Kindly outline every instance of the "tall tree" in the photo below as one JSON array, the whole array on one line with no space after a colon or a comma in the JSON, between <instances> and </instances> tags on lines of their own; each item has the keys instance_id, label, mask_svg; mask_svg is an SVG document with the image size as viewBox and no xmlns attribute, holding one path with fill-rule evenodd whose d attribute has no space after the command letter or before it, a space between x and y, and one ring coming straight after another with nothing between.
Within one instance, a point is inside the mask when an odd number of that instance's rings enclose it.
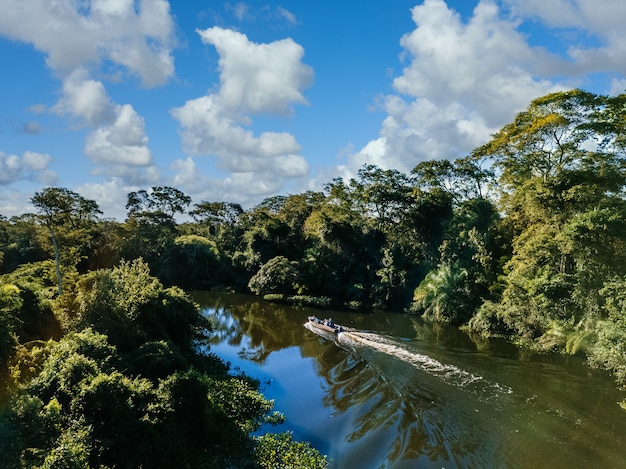
<instances>
[{"instance_id":1,"label":"tall tree","mask_svg":"<svg viewBox=\"0 0 626 469\"><path fill-rule=\"evenodd\" d=\"M38 192L31 198L31 202L39 213L39 219L48 229L54 249L56 270L58 281L58 293L62 295L63 285L63 275L61 267L61 251L57 234L58 229L68 228L72 230L77 229L84 223L96 220L98 215L102 213L95 201L84 198L77 193L65 188L50 187Z\"/></svg>"},{"instance_id":2,"label":"tall tree","mask_svg":"<svg viewBox=\"0 0 626 469\"><path fill-rule=\"evenodd\" d=\"M602 316L602 300L598 293L605 281L615 275L623 275L625 270L626 214L623 190L626 185L626 161L622 137L625 97L609 98L578 90L554 93L535 100L509 124L496 133L491 141L474 151L474 156L494 159L502 189L501 208L514 233L513 256L505 267L508 274L501 304L504 316L512 329L532 339L545 336L556 327L571 323L579 328L590 327Z\"/></svg>"},{"instance_id":3,"label":"tall tree","mask_svg":"<svg viewBox=\"0 0 626 469\"><path fill-rule=\"evenodd\" d=\"M127 197L126 209L128 210L129 217L139 215L146 212L161 213L171 218L177 213L184 214L191 202L191 198L178 189L168 186L153 186L149 191L143 190L135 192L130 192Z\"/></svg>"},{"instance_id":4,"label":"tall tree","mask_svg":"<svg viewBox=\"0 0 626 469\"><path fill-rule=\"evenodd\" d=\"M128 232L126 245L122 252L122 258L131 259L142 257L150 265L154 272L159 272L162 255L174 242L177 236L177 223L175 219L175 214L184 214L192 199L176 188L165 186L152 186L149 191L143 190L128 193L126 208L129 212L125 228Z\"/></svg>"}]
</instances>

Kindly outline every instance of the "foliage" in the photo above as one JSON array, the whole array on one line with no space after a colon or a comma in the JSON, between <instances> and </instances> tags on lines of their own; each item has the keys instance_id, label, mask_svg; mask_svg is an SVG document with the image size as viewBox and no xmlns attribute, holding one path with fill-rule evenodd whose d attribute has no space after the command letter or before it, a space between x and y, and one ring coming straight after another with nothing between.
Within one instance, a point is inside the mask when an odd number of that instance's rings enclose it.
<instances>
[{"instance_id":1,"label":"foliage","mask_svg":"<svg viewBox=\"0 0 626 469\"><path fill-rule=\"evenodd\" d=\"M128 211L129 218L135 217L139 217L147 213L153 213L162 214L171 219L177 213L184 213L191 202L191 198L178 189L167 186L153 186L149 191L143 190L132 192L127 195L127 201L126 208Z\"/></svg>"},{"instance_id":2,"label":"foliage","mask_svg":"<svg viewBox=\"0 0 626 469\"><path fill-rule=\"evenodd\" d=\"M51 264L46 266L41 263L22 266L15 271L0 278L0 368L6 370L9 358L18 344L41 338L48 338L57 334L57 327L51 311L50 293L45 290L45 272L50 273ZM52 285L54 281L52 277L46 285Z\"/></svg>"},{"instance_id":3,"label":"foliage","mask_svg":"<svg viewBox=\"0 0 626 469\"><path fill-rule=\"evenodd\" d=\"M593 365L606 369L612 372L619 384L626 386L626 277L613 279L599 292L605 300L605 309L608 314L607 319L598 323L598 338L591 352L590 360Z\"/></svg>"},{"instance_id":4,"label":"foliage","mask_svg":"<svg viewBox=\"0 0 626 469\"><path fill-rule=\"evenodd\" d=\"M80 247L87 244L86 227L102 213L96 202L85 198L68 189L52 187L38 192L31 198L31 202L40 214L41 223L47 227L54 248L56 272L58 281L58 292L61 296L63 289L63 271L65 265L75 267L80 260ZM61 259L62 246L64 253L64 260Z\"/></svg>"},{"instance_id":5,"label":"foliage","mask_svg":"<svg viewBox=\"0 0 626 469\"><path fill-rule=\"evenodd\" d=\"M307 443L293 441L291 433L283 433L281 434L267 434L256 438L257 446L255 450L260 467L266 469L281 469L314 468L323 469L328 467L327 458L314 449Z\"/></svg>"},{"instance_id":6,"label":"foliage","mask_svg":"<svg viewBox=\"0 0 626 469\"><path fill-rule=\"evenodd\" d=\"M210 323L199 313L197 305L180 289L176 287L166 288L151 274L148 265L140 259L129 262L123 261L117 268L92 272L82 277L76 284L74 290L64 296L61 310L64 315L64 326L69 329L80 329L86 327L92 327L108 336L110 341L121 349L131 350L146 342L157 340L172 341L185 350L191 350L196 340L203 338L210 329Z\"/></svg>"},{"instance_id":7,"label":"foliage","mask_svg":"<svg viewBox=\"0 0 626 469\"><path fill-rule=\"evenodd\" d=\"M10 357L17 342L16 333L19 327L18 322L18 313L23 304L18 287L12 284L6 284L0 283L0 367L5 369L9 357Z\"/></svg>"},{"instance_id":8,"label":"foliage","mask_svg":"<svg viewBox=\"0 0 626 469\"><path fill-rule=\"evenodd\" d=\"M521 336L539 346L578 349L570 345L594 332L595 325L603 316L603 299L598 293L606 281L625 272L624 246L626 241L625 208L622 191L626 183L625 153L620 134L623 124L619 121L625 97L614 99L575 90L568 92L556 93L537 99L511 123L502 128L491 141L474 152L476 157L492 158L500 174L499 182L503 190L500 203L512 235L512 256L505 266L506 275L498 308L498 316L514 334Z\"/></svg>"},{"instance_id":9,"label":"foliage","mask_svg":"<svg viewBox=\"0 0 626 469\"><path fill-rule=\"evenodd\" d=\"M470 295L467 285L467 271L461 268L456 264L441 264L437 269L430 272L415 290L412 310L422 312L422 317L427 320L456 324L462 324L468 320L471 312L468 313L467 300Z\"/></svg>"},{"instance_id":10,"label":"foliage","mask_svg":"<svg viewBox=\"0 0 626 469\"><path fill-rule=\"evenodd\" d=\"M34 223L33 216L25 215L19 217L14 217L10 220L6 220L0 221L0 273L6 273L11 272L21 265L44 260L48 258L45 247L47 232L43 227Z\"/></svg>"},{"instance_id":11,"label":"foliage","mask_svg":"<svg viewBox=\"0 0 626 469\"><path fill-rule=\"evenodd\" d=\"M176 238L164 253L160 268L160 277L166 284L179 286L186 289L210 289L223 283L228 277L228 267L215 242L205 237L194 235L184 235Z\"/></svg>"},{"instance_id":12,"label":"foliage","mask_svg":"<svg viewBox=\"0 0 626 469\"><path fill-rule=\"evenodd\" d=\"M296 263L290 261L286 258L282 256L277 256L261 266L259 270L250 280L248 285L251 291L259 295L271 293L283 293L290 294L294 292L299 279L298 269Z\"/></svg>"}]
</instances>

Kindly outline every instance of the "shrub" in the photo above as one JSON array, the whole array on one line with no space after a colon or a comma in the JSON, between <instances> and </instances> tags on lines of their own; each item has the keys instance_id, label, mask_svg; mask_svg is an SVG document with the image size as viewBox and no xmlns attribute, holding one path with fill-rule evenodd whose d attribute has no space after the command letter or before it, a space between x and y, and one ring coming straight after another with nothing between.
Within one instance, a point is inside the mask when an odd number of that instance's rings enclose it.
<instances>
[{"instance_id":1,"label":"shrub","mask_svg":"<svg viewBox=\"0 0 626 469\"><path fill-rule=\"evenodd\" d=\"M299 278L299 273L297 267L297 263L290 261L283 256L277 256L262 265L258 272L249 281L248 288L258 295L262 295L274 293L281 293L288 294L295 293L296 286Z\"/></svg>"},{"instance_id":2,"label":"shrub","mask_svg":"<svg viewBox=\"0 0 626 469\"><path fill-rule=\"evenodd\" d=\"M328 464L326 456L322 456L317 450L313 448L307 443L293 441L291 433L284 433L280 434L267 434L256 438L256 455L259 466L264 469L294 469L298 468L323 469L327 468Z\"/></svg>"}]
</instances>

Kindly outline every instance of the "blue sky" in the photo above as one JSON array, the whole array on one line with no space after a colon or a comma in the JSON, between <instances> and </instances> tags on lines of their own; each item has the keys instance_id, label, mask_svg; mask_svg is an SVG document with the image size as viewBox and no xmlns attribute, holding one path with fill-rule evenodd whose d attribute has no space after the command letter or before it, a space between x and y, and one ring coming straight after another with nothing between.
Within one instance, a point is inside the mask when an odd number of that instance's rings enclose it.
<instances>
[{"instance_id":1,"label":"blue sky","mask_svg":"<svg viewBox=\"0 0 626 469\"><path fill-rule=\"evenodd\" d=\"M408 172L423 159L464 157L537 97L553 91L578 87L600 94L618 94L626 90L626 1L613 0L465 0L304 2L300 1L197 2L164 0L0 0L0 54L4 69L0 81L0 215L9 216L30 212L29 200L36 190L53 185L66 187L98 202L107 217L124 218L127 193L157 185L174 185L196 201L230 201L249 207L269 196L315 190L336 177L352 178L365 162Z\"/></svg>"}]
</instances>

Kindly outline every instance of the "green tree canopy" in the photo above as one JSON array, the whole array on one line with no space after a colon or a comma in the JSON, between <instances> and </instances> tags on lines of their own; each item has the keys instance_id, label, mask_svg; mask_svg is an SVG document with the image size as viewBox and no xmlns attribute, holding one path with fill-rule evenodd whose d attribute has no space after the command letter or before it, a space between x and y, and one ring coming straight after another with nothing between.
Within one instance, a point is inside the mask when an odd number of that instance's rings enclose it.
<instances>
[{"instance_id":1,"label":"green tree canopy","mask_svg":"<svg viewBox=\"0 0 626 469\"><path fill-rule=\"evenodd\" d=\"M60 230L77 231L83 223L93 221L102 213L95 201L89 200L68 189L52 187L44 189L33 196L30 201L40 214L39 218L49 231L55 254L59 296L63 292L63 275L61 265L61 248L58 235ZM79 237L85 242L84 235L79 233ZM79 259L73 259L73 265L77 263Z\"/></svg>"}]
</instances>

